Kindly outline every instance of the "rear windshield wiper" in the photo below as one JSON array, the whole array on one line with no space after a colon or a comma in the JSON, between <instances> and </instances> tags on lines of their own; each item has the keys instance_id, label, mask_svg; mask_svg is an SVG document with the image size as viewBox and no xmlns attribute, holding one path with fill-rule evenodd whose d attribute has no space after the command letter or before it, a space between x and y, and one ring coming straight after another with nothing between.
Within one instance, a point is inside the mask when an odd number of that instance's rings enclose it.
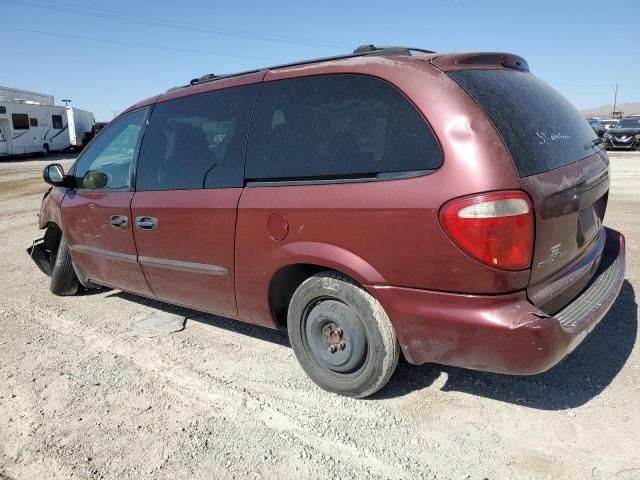
<instances>
[{"instance_id":1,"label":"rear windshield wiper","mask_svg":"<svg viewBox=\"0 0 640 480\"><path fill-rule=\"evenodd\" d=\"M599 144L601 144L603 143L603 139L601 138L596 138L591 141L584 146L585 150L587 150L594 147Z\"/></svg>"}]
</instances>

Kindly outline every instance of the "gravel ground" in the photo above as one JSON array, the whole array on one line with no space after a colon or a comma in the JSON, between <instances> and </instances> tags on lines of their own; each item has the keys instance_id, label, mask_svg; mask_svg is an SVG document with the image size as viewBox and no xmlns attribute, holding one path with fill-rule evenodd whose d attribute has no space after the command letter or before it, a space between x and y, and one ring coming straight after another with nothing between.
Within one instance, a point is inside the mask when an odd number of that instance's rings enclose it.
<instances>
[{"instance_id":1,"label":"gravel ground","mask_svg":"<svg viewBox=\"0 0 640 480\"><path fill-rule=\"evenodd\" d=\"M511 377L432 365L417 367L402 363L387 388L369 400L349 400L319 390L305 376L294 358L285 334L189 311L184 330L159 336L145 335L132 326L153 312L174 310L169 306L113 290L93 292L70 298L53 297L48 291L48 279L31 263L24 250L38 233L35 216L45 187L39 177L46 160L0 161L0 429L0 480L58 478L162 479L181 478L385 478L492 479L511 478L640 479L640 350L636 344L638 313L634 289L640 287L640 154L612 154L612 186L606 224L626 233L628 244L627 280L613 309L587 340L571 356L551 371L534 377ZM71 157L60 157L67 168Z\"/></svg>"}]
</instances>

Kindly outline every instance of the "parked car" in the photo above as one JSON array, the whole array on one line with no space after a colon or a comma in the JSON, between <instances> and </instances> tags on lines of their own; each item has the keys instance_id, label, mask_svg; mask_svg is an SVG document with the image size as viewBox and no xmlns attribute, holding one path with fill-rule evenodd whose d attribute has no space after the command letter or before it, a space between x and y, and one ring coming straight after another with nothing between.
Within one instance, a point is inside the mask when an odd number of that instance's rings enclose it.
<instances>
[{"instance_id":1,"label":"parked car","mask_svg":"<svg viewBox=\"0 0 640 480\"><path fill-rule=\"evenodd\" d=\"M629 116L619 121L619 122L616 126L608 130L603 136L604 144L607 149L611 149L640 150L640 116Z\"/></svg>"},{"instance_id":2,"label":"parked car","mask_svg":"<svg viewBox=\"0 0 640 480\"><path fill-rule=\"evenodd\" d=\"M605 129L605 130L609 130L611 128L615 127L620 120L618 119L603 119L605 120L601 120L601 123Z\"/></svg>"},{"instance_id":3,"label":"parked car","mask_svg":"<svg viewBox=\"0 0 640 480\"><path fill-rule=\"evenodd\" d=\"M548 369L574 350L613 305L624 279L625 244L623 235L602 225L609 191L609 159L594 132L569 102L528 71L527 61L515 55L498 53L441 54L413 49L365 46L348 55L220 77L211 76L135 104L104 128L66 174L54 163L44 170L44 180L54 186L43 200L38 222L45 235L27 251L50 279L50 289L56 295L73 295L82 288L106 286L267 327L287 329L292 348L303 369L320 387L343 395L365 397L384 387L397 366L400 350L413 365L431 362L509 374L535 374Z\"/></svg>"},{"instance_id":4,"label":"parked car","mask_svg":"<svg viewBox=\"0 0 640 480\"><path fill-rule=\"evenodd\" d=\"M107 125L108 122L95 122L93 130L93 136L94 136Z\"/></svg>"},{"instance_id":5,"label":"parked car","mask_svg":"<svg viewBox=\"0 0 640 480\"><path fill-rule=\"evenodd\" d=\"M597 137L602 137L603 135L606 131L606 129L600 121L599 119L595 118L587 118L587 120L589 124L597 135L599 136Z\"/></svg>"}]
</instances>

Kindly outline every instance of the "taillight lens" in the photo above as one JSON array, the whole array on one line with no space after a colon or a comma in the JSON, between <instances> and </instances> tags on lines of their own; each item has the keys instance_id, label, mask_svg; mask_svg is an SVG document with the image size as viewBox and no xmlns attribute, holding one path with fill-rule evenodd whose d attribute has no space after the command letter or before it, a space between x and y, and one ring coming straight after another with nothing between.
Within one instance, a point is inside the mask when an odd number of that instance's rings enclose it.
<instances>
[{"instance_id":1,"label":"taillight lens","mask_svg":"<svg viewBox=\"0 0 640 480\"><path fill-rule=\"evenodd\" d=\"M440 220L445 231L461 249L473 257L496 268L508 270L523 270L530 267L533 249L534 225L532 206L529 197L522 192L510 191L483 194L457 199L448 203L441 209Z\"/></svg>"}]
</instances>

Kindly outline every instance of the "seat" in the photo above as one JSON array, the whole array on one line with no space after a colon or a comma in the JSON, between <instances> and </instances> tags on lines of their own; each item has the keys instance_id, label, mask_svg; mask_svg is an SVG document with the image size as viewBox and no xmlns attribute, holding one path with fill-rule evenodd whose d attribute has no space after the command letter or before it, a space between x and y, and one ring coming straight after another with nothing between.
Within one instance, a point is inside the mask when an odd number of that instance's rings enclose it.
<instances>
[{"instance_id":1,"label":"seat","mask_svg":"<svg viewBox=\"0 0 640 480\"><path fill-rule=\"evenodd\" d=\"M176 131L172 155L168 156L159 170L158 177L160 185L170 184L173 190L203 188L206 175L218 163L215 154L210 150L207 139L201 128L191 125L181 125Z\"/></svg>"}]
</instances>

